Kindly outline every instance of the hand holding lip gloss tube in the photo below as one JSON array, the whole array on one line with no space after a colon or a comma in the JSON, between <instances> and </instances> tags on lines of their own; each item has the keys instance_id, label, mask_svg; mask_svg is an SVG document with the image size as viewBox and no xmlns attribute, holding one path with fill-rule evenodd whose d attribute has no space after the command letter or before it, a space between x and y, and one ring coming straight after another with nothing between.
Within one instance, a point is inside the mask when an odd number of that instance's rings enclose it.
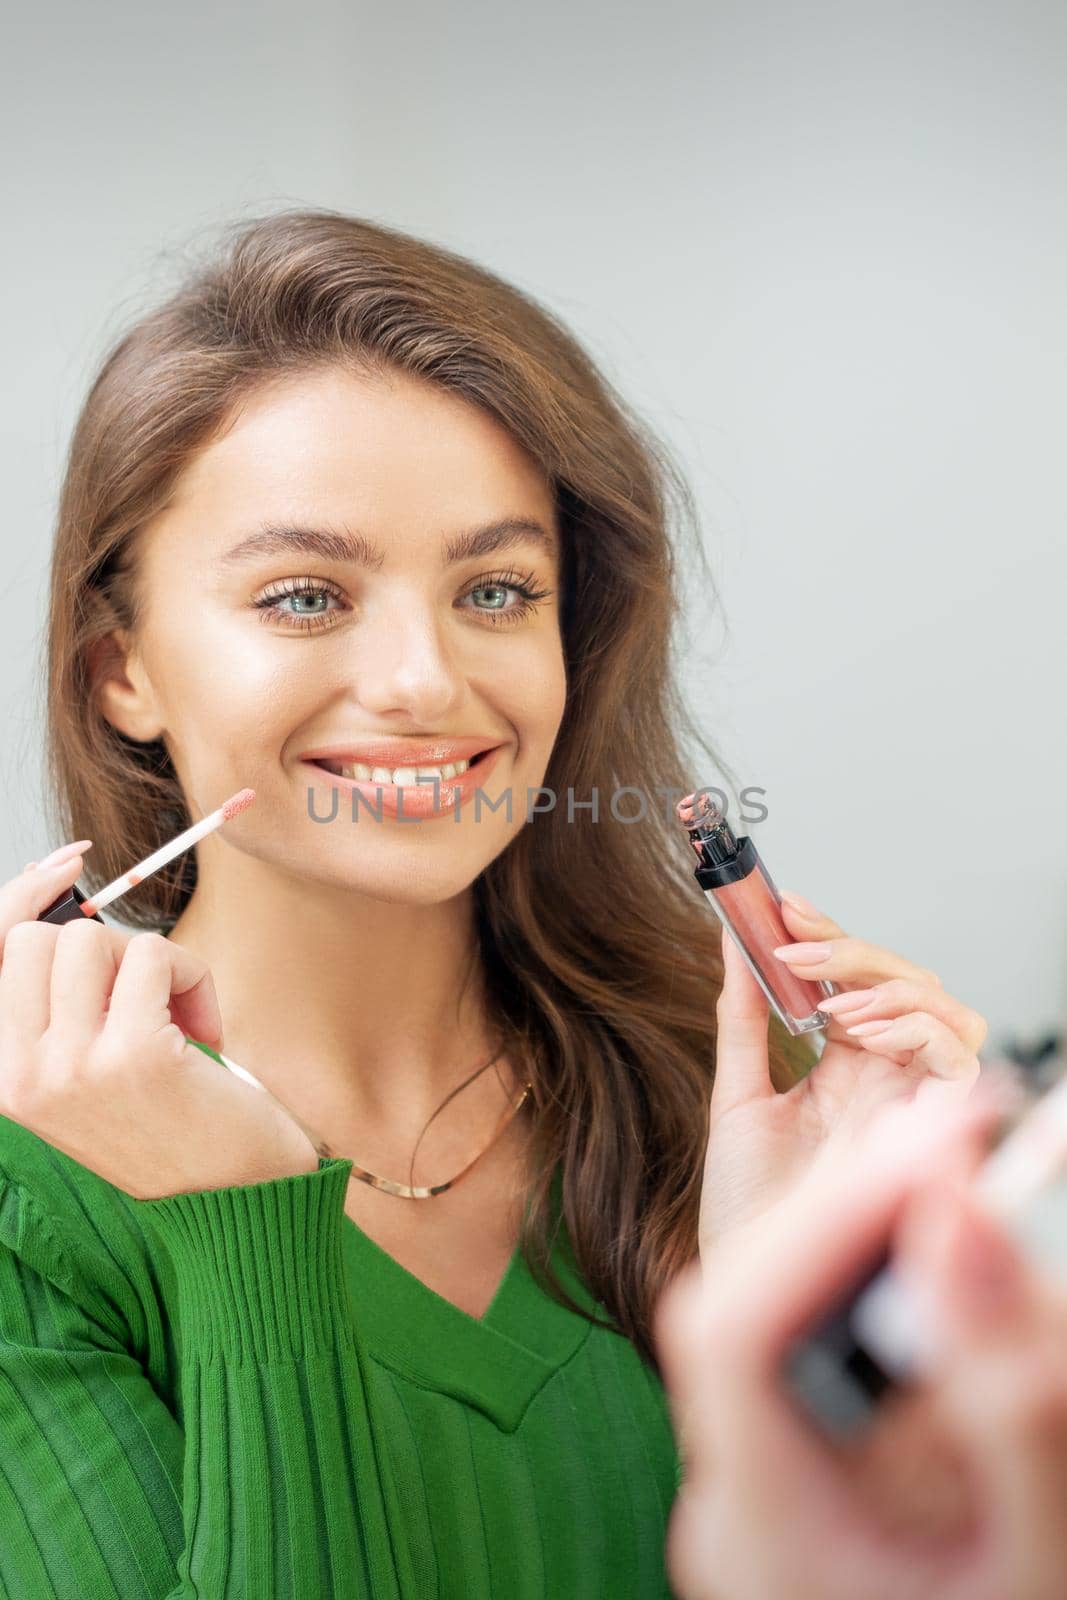
<instances>
[{"instance_id":1,"label":"hand holding lip gloss tube","mask_svg":"<svg viewBox=\"0 0 1067 1600\"><path fill-rule=\"evenodd\" d=\"M89 899L74 885L65 890L40 913L36 920L62 924L84 917L103 923L98 910L113 902L184 851L247 809L255 801L255 790L246 787L233 795L219 807L119 876ZM283 1111L310 1141L318 1156L326 1153L326 1145L245 1068L218 1050L218 1055L229 1072L260 1092Z\"/></svg>"},{"instance_id":2,"label":"hand holding lip gloss tube","mask_svg":"<svg viewBox=\"0 0 1067 1600\"><path fill-rule=\"evenodd\" d=\"M794 1037L827 1027L830 1018L818 1009L820 1001L839 992L833 983L801 978L775 957L774 948L790 943L793 937L781 917L779 894L750 837L735 837L723 813L706 792L695 791L677 804L676 815L687 831L698 860L695 877L718 916L730 932L779 1019Z\"/></svg>"},{"instance_id":3,"label":"hand holding lip gloss tube","mask_svg":"<svg viewBox=\"0 0 1067 1600\"><path fill-rule=\"evenodd\" d=\"M0 1085L0 1111L139 1201L313 1172L321 1153L311 1132L279 1101L234 1062L221 1058L228 1070L220 1074L203 1039L221 1041L221 1021L212 976L202 960L179 943L150 934L128 937L104 924L96 911L253 802L255 793L247 788L89 899L68 889L42 907L40 902L78 870L83 841L62 848L47 865L0 886L0 1018L6 1043ZM26 925L41 920L73 925L82 918L102 925L92 937L28 939ZM263 1091L250 1097L238 1077ZM159 1026L161 1007L170 1013L169 1026Z\"/></svg>"}]
</instances>

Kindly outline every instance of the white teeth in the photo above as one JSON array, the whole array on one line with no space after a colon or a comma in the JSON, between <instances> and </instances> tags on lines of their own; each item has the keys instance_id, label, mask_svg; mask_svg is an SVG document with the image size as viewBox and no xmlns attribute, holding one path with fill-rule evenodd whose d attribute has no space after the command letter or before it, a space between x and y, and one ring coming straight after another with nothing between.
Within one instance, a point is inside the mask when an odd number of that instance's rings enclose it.
<instances>
[{"instance_id":1,"label":"white teeth","mask_svg":"<svg viewBox=\"0 0 1067 1600\"><path fill-rule=\"evenodd\" d=\"M451 779L466 771L471 764L468 759L439 766L411 767L390 769L357 763L321 763L337 774L358 782L371 782L384 785L411 786L419 782L428 782L435 778L442 779Z\"/></svg>"}]
</instances>

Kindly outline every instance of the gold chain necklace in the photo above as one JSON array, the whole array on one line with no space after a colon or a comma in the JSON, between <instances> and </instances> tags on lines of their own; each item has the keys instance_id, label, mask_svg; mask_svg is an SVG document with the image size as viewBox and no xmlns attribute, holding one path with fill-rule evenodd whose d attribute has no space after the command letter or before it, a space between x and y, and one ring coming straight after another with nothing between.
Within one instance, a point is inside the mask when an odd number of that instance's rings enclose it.
<instances>
[{"instance_id":1,"label":"gold chain necklace","mask_svg":"<svg viewBox=\"0 0 1067 1600\"><path fill-rule=\"evenodd\" d=\"M488 1151L520 1109L532 1090L532 1082L527 1081L518 1096L504 1112L488 1142L462 1170L444 1183L425 1187L408 1185L375 1174L353 1162L348 1181L357 1179L387 1193L410 1199L424 1199L433 1197L454 1187ZM303 1123L294 1113L245 1068L218 1052L220 1059L229 1070L268 1096L300 1127L321 1159L352 1159L343 1157ZM500 1049L467 1082L472 1081L496 1061L501 1053Z\"/></svg>"}]
</instances>

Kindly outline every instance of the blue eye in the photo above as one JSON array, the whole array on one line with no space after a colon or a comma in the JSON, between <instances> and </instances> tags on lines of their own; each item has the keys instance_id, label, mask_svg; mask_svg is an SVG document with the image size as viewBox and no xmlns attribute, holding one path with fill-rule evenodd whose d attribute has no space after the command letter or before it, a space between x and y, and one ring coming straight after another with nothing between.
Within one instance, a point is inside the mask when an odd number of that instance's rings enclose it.
<instances>
[{"instance_id":1,"label":"blue eye","mask_svg":"<svg viewBox=\"0 0 1067 1600\"><path fill-rule=\"evenodd\" d=\"M311 610L289 610L282 607L285 601L337 600L339 609L344 609L344 597L336 586L325 580L307 577L291 580L251 602L261 622L281 621L284 627L308 633L330 625L331 608L327 605ZM498 605L487 609L477 605L473 608L480 617L485 617L492 626L503 626L519 621L533 610L538 602L548 597L552 591L537 588L533 574L508 573L502 576L482 577L468 590L464 598L481 593L510 591L519 596L519 603L508 608Z\"/></svg>"},{"instance_id":2,"label":"blue eye","mask_svg":"<svg viewBox=\"0 0 1067 1600\"><path fill-rule=\"evenodd\" d=\"M492 625L499 626L517 621L529 614L535 607L537 602L547 597L549 591L535 589L532 576L526 581L508 581L504 577L480 581L467 594L485 593L492 590L503 591L510 590L521 597L520 603L506 610L499 606L485 611L475 607L481 614L487 616Z\"/></svg>"},{"instance_id":3,"label":"blue eye","mask_svg":"<svg viewBox=\"0 0 1067 1600\"><path fill-rule=\"evenodd\" d=\"M292 598L302 600L309 596L319 596L341 600L340 592L332 585L322 580L304 578L289 583L260 597L253 604L259 615L259 621L283 620L285 626L308 632L327 625L330 614L328 610L295 613L282 610L278 602Z\"/></svg>"}]
</instances>

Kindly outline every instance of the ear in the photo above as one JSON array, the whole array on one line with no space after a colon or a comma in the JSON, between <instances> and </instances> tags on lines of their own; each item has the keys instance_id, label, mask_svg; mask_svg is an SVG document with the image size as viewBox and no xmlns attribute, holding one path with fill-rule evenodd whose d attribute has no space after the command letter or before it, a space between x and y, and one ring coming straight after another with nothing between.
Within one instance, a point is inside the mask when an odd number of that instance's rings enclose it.
<instances>
[{"instance_id":1,"label":"ear","mask_svg":"<svg viewBox=\"0 0 1067 1600\"><path fill-rule=\"evenodd\" d=\"M87 662L92 702L107 721L127 737L139 742L149 742L159 737L163 730L163 723L151 684L138 655L125 631L116 627L87 646Z\"/></svg>"}]
</instances>

